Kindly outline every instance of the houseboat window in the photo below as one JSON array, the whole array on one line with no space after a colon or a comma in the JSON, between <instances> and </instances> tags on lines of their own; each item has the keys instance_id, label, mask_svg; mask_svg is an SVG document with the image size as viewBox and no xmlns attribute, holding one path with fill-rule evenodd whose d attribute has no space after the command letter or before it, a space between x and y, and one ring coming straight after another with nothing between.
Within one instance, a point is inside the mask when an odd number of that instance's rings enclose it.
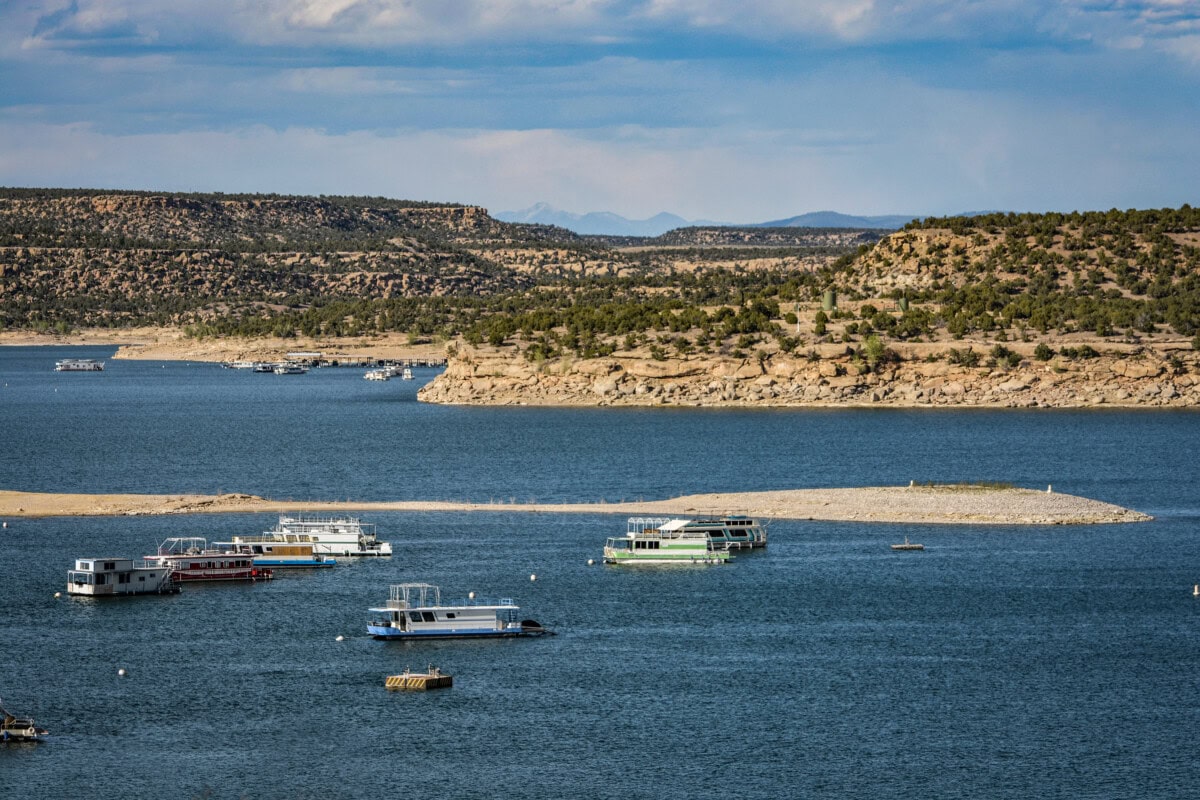
<instances>
[{"instance_id":1,"label":"houseboat window","mask_svg":"<svg viewBox=\"0 0 1200 800\"><path fill-rule=\"evenodd\" d=\"M453 612L447 612L446 615L447 619L455 619L457 615Z\"/></svg>"},{"instance_id":2,"label":"houseboat window","mask_svg":"<svg viewBox=\"0 0 1200 800\"><path fill-rule=\"evenodd\" d=\"M115 570L115 562L104 562L104 570L108 571Z\"/></svg>"},{"instance_id":3,"label":"houseboat window","mask_svg":"<svg viewBox=\"0 0 1200 800\"><path fill-rule=\"evenodd\" d=\"M122 573L118 575L118 583L125 584L130 582L131 577L129 573Z\"/></svg>"},{"instance_id":4,"label":"houseboat window","mask_svg":"<svg viewBox=\"0 0 1200 800\"><path fill-rule=\"evenodd\" d=\"M145 577L143 576L139 576L138 580L140 581L138 582L143 582L145 581Z\"/></svg>"},{"instance_id":5,"label":"houseboat window","mask_svg":"<svg viewBox=\"0 0 1200 800\"><path fill-rule=\"evenodd\" d=\"M422 614L423 620L426 622L435 622L436 618L433 612L425 611Z\"/></svg>"},{"instance_id":6,"label":"houseboat window","mask_svg":"<svg viewBox=\"0 0 1200 800\"><path fill-rule=\"evenodd\" d=\"M106 582L106 574L100 573L95 575L94 580L95 585L104 585Z\"/></svg>"},{"instance_id":7,"label":"houseboat window","mask_svg":"<svg viewBox=\"0 0 1200 800\"><path fill-rule=\"evenodd\" d=\"M417 622L423 621L422 620L420 612L412 611L409 614L410 621Z\"/></svg>"}]
</instances>

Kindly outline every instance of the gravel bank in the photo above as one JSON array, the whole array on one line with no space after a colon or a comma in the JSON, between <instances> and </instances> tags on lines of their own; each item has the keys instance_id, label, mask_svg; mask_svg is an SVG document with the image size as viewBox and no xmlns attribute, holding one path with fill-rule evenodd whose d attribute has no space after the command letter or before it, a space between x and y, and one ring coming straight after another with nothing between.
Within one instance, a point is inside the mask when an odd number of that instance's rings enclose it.
<instances>
[{"instance_id":1,"label":"gravel bank","mask_svg":"<svg viewBox=\"0 0 1200 800\"><path fill-rule=\"evenodd\" d=\"M1038 525L1111 523L1145 521L1152 518L1135 511L1083 497L1029 489L964 486L915 486L813 489L689 495L663 500L611 503L554 504L525 503L463 503L436 501L366 502L305 502L272 500L246 494L198 495L59 494L0 491L0 517L96 516L295 511L486 511L564 513L597 513L693 516L714 513L740 513L776 519L800 519L908 523L1004 524Z\"/></svg>"}]
</instances>

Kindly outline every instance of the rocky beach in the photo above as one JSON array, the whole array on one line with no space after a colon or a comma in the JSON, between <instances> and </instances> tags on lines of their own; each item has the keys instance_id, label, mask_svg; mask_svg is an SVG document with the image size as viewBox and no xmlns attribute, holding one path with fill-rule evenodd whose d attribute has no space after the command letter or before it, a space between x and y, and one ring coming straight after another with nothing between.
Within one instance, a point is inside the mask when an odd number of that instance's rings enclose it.
<instances>
[{"instance_id":1,"label":"rocky beach","mask_svg":"<svg viewBox=\"0 0 1200 800\"><path fill-rule=\"evenodd\" d=\"M71 494L0 491L0 517L101 516L304 511L360 511L568 513L687 516L738 513L775 519L830 520L890 523L1000 524L1012 525L1074 525L1148 521L1152 518L1136 511L1081 497L1045 490L969 485L917 485L902 487L827 488L686 495L667 499L634 502L553 504L525 503L462 503L439 501L283 501L243 494L201 495Z\"/></svg>"}]
</instances>

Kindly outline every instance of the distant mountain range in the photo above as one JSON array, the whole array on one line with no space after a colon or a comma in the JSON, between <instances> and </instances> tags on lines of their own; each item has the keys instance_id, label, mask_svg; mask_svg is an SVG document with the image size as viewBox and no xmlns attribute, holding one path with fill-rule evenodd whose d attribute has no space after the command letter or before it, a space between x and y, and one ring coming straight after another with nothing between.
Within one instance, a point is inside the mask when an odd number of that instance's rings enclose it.
<instances>
[{"instance_id":1,"label":"distant mountain range","mask_svg":"<svg viewBox=\"0 0 1200 800\"><path fill-rule=\"evenodd\" d=\"M594 212L578 214L556 209L543 201L521 211L503 211L492 214L495 219L506 222L545 224L558 226L582 235L639 236L654 237L677 228L695 226L852 228L899 229L917 216L914 215L856 216L830 211L812 212L784 219L761 222L737 223L706 220L688 220L673 214L663 212L644 220L631 220L611 212Z\"/></svg>"}]
</instances>

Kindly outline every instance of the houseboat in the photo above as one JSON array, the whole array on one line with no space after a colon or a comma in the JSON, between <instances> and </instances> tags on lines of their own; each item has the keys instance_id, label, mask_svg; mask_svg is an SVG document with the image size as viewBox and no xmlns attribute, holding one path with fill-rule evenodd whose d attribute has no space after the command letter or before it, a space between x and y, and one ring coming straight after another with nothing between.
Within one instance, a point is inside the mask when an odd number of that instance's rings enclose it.
<instances>
[{"instance_id":1,"label":"houseboat","mask_svg":"<svg viewBox=\"0 0 1200 800\"><path fill-rule=\"evenodd\" d=\"M413 380L414 376L412 371L410 367L405 367L401 374L402 380Z\"/></svg>"},{"instance_id":2,"label":"houseboat","mask_svg":"<svg viewBox=\"0 0 1200 800\"><path fill-rule=\"evenodd\" d=\"M766 524L749 516L731 515L706 517L691 519L676 519L658 518L642 519L643 527L654 527L665 533L680 531L693 532L701 532L707 536L710 550L719 550L766 547L767 541Z\"/></svg>"},{"instance_id":3,"label":"houseboat","mask_svg":"<svg viewBox=\"0 0 1200 800\"><path fill-rule=\"evenodd\" d=\"M471 592L468 598L442 603L439 586L422 583L405 583L391 586L386 606L370 608L371 619L367 627L369 634L377 639L504 638L538 636L553 633L532 619L518 620L520 608L510 598L490 599L476 599Z\"/></svg>"},{"instance_id":4,"label":"houseboat","mask_svg":"<svg viewBox=\"0 0 1200 800\"><path fill-rule=\"evenodd\" d=\"M282 514L275 527L254 538L258 541L288 544L299 543L311 543L315 554L338 556L392 556L391 544L377 540L375 525L351 516L326 516L302 513ZM233 541L237 543L247 543L249 538L234 536Z\"/></svg>"},{"instance_id":5,"label":"houseboat","mask_svg":"<svg viewBox=\"0 0 1200 800\"><path fill-rule=\"evenodd\" d=\"M65 372L84 371L82 372L100 371L104 370L105 362L92 359L63 359L56 362L55 367L55 371Z\"/></svg>"},{"instance_id":6,"label":"houseboat","mask_svg":"<svg viewBox=\"0 0 1200 800\"><path fill-rule=\"evenodd\" d=\"M388 381L392 376L391 371L387 368L378 368L367 371L364 375L364 379L374 381Z\"/></svg>"},{"instance_id":7,"label":"houseboat","mask_svg":"<svg viewBox=\"0 0 1200 800\"><path fill-rule=\"evenodd\" d=\"M258 536L245 536L233 542L214 543L213 547L221 551L251 557L255 566L277 568L320 568L336 566L337 562L335 558L314 552L314 545L310 543L281 543Z\"/></svg>"},{"instance_id":8,"label":"houseboat","mask_svg":"<svg viewBox=\"0 0 1200 800\"><path fill-rule=\"evenodd\" d=\"M175 537L164 540L159 546L156 554L146 557L146 562L171 567L179 582L246 581L270 580L273 574L270 569L257 566L250 555L224 551L214 547L210 548L203 537Z\"/></svg>"},{"instance_id":9,"label":"houseboat","mask_svg":"<svg viewBox=\"0 0 1200 800\"><path fill-rule=\"evenodd\" d=\"M273 370L274 374L281 375L286 375L305 374L309 371L307 367L297 364L284 363L274 366Z\"/></svg>"},{"instance_id":10,"label":"houseboat","mask_svg":"<svg viewBox=\"0 0 1200 800\"><path fill-rule=\"evenodd\" d=\"M42 741L48 734L48 730L37 727L33 719L18 717L9 713L0 702L0 742L29 742Z\"/></svg>"},{"instance_id":11,"label":"houseboat","mask_svg":"<svg viewBox=\"0 0 1200 800\"><path fill-rule=\"evenodd\" d=\"M626 533L623 537L609 537L604 548L604 563L616 565L659 565L682 564L705 565L725 563L732 557L728 548L710 549L708 534L702 530L695 530L682 526L664 529L660 520L651 518L629 518Z\"/></svg>"},{"instance_id":12,"label":"houseboat","mask_svg":"<svg viewBox=\"0 0 1200 800\"><path fill-rule=\"evenodd\" d=\"M75 569L68 571L67 594L98 597L174 593L179 591L179 584L172 565L155 562L136 561L129 558L83 558L75 560Z\"/></svg>"}]
</instances>

